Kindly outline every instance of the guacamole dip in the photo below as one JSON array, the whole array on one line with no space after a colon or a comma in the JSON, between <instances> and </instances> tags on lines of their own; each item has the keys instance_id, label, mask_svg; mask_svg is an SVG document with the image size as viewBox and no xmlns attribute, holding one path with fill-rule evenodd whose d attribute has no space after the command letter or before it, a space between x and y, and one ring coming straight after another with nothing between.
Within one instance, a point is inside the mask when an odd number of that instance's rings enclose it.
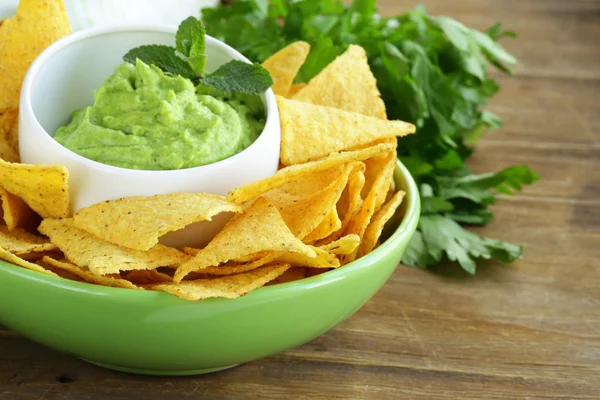
<instances>
[{"instance_id":1,"label":"guacamole dip","mask_svg":"<svg viewBox=\"0 0 600 400\"><path fill-rule=\"evenodd\" d=\"M179 76L167 76L160 69L137 60L136 64L122 63L94 93L94 105L74 113L70 122L57 130L54 139L67 148L82 156L105 164L132 169L151 170L171 170L194 167L216 162L241 152L255 141L265 126L263 104L258 96L218 93L213 89L200 86L195 87L190 80Z\"/></svg>"}]
</instances>

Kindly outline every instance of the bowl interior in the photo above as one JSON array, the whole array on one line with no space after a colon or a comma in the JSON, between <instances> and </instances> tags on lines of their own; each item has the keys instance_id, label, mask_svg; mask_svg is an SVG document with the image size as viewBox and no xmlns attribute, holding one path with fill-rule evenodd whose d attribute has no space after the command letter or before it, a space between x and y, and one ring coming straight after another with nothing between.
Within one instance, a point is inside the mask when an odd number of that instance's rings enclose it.
<instances>
[{"instance_id":1,"label":"bowl interior","mask_svg":"<svg viewBox=\"0 0 600 400\"><path fill-rule=\"evenodd\" d=\"M69 121L72 112L93 104L93 91L102 84L107 77L113 73L115 67L123 62L122 56L133 48L146 44L174 45L175 27L152 26L145 28L104 28L78 32L64 39L53 48L49 48L49 53L43 53L36 64L38 68L31 86L31 104L34 115L46 132L53 136L58 128ZM232 59L247 61L246 59L215 39L206 37L207 65L206 70L210 72ZM266 105L263 94L263 104Z\"/></svg>"}]
</instances>

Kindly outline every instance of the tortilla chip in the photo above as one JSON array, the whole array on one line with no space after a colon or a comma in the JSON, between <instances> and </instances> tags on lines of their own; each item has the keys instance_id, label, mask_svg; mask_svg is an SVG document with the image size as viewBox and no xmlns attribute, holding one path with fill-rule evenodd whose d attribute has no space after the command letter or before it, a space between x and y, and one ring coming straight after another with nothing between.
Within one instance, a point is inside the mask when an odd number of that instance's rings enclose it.
<instances>
[{"instance_id":1,"label":"tortilla chip","mask_svg":"<svg viewBox=\"0 0 600 400\"><path fill-rule=\"evenodd\" d=\"M0 188L0 202L2 206L3 218L9 230L12 230L18 227L32 229L39 223L39 218L24 201L10 193L1 187Z\"/></svg>"},{"instance_id":2,"label":"tortilla chip","mask_svg":"<svg viewBox=\"0 0 600 400\"><path fill-rule=\"evenodd\" d=\"M322 171L307 174L295 181L285 184L262 195L276 206L286 224L295 237L303 239L320 225L335 210L335 205L340 197L348 180L349 175L353 168L353 164L345 164ZM333 222L329 220L326 224Z\"/></svg>"},{"instance_id":3,"label":"tortilla chip","mask_svg":"<svg viewBox=\"0 0 600 400\"><path fill-rule=\"evenodd\" d=\"M326 237L341 229L342 225L342 222L339 217L337 211L334 207L320 224L316 228L303 238L304 243L310 243Z\"/></svg>"},{"instance_id":4,"label":"tortilla chip","mask_svg":"<svg viewBox=\"0 0 600 400\"><path fill-rule=\"evenodd\" d=\"M45 256L42 261L56 268L60 268L85 280L86 282L105 286L132 289L144 289L127 280L110 276L100 276L93 273L87 268L79 267L68 262L62 262Z\"/></svg>"},{"instance_id":5,"label":"tortilla chip","mask_svg":"<svg viewBox=\"0 0 600 400\"><path fill-rule=\"evenodd\" d=\"M32 234L19 228L9 231L6 226L0 226L0 247L13 254L20 255L36 252L43 252L56 250L57 248L54 244L50 243L47 238Z\"/></svg>"},{"instance_id":6,"label":"tortilla chip","mask_svg":"<svg viewBox=\"0 0 600 400\"><path fill-rule=\"evenodd\" d=\"M347 227L344 231L344 234L356 234L360 237L362 242L366 229L370 222L372 217L379 209L376 205L382 204L385 199L390 180L392 179L394 169L397 162L395 150L391 152L386 156L382 171L375 180L366 198L363 202L360 209L356 215L349 223ZM355 260L358 253L356 251L351 254L341 256L341 261L343 265Z\"/></svg>"},{"instance_id":7,"label":"tortilla chip","mask_svg":"<svg viewBox=\"0 0 600 400\"><path fill-rule=\"evenodd\" d=\"M257 197L268 191L298 179L308 173L313 172L322 171L352 161L362 161L380 154L389 152L395 146L391 143L387 142L378 145L360 150L331 154L326 158L318 161L287 167L280 170L275 174L262 180L253 182L249 184L239 187L231 191L227 196L227 200L240 204Z\"/></svg>"},{"instance_id":8,"label":"tortilla chip","mask_svg":"<svg viewBox=\"0 0 600 400\"><path fill-rule=\"evenodd\" d=\"M279 263L284 263L296 267L328 268L336 268L340 266L340 263L337 257L318 247L310 246L316 254L316 257L309 257L304 254L286 252L277 257L274 262Z\"/></svg>"},{"instance_id":9,"label":"tortilla chip","mask_svg":"<svg viewBox=\"0 0 600 400\"><path fill-rule=\"evenodd\" d=\"M415 132L415 126L402 121L390 121L329 107L322 106L286 99L277 95L281 128L281 163L285 165L292 165L320 159L327 156L331 153L355 148L398 136L403 136Z\"/></svg>"},{"instance_id":10,"label":"tortilla chip","mask_svg":"<svg viewBox=\"0 0 600 400\"><path fill-rule=\"evenodd\" d=\"M242 207L227 201L224 197L216 195L199 193L175 193L148 197L130 197L107 201L93 205L78 211L73 217L76 226L110 242L126 247L139 250L147 250L158 243L159 237L167 233L181 229L192 223L200 221L210 221L214 215L224 212L242 212Z\"/></svg>"},{"instance_id":11,"label":"tortilla chip","mask_svg":"<svg viewBox=\"0 0 600 400\"><path fill-rule=\"evenodd\" d=\"M204 299L217 297L224 298L236 298L244 295L257 288L261 287L270 281L277 278L290 268L290 265L283 264L263 267L235 275L225 276L209 279L201 279L188 281L184 281L179 283L167 283L148 285L148 289L161 291L173 294L185 300L196 301Z\"/></svg>"},{"instance_id":12,"label":"tortilla chip","mask_svg":"<svg viewBox=\"0 0 600 400\"><path fill-rule=\"evenodd\" d=\"M302 267L293 267L284 272L283 274L266 284L265 286L268 286L280 284L287 283L299 280L305 278L307 269Z\"/></svg>"},{"instance_id":13,"label":"tortilla chip","mask_svg":"<svg viewBox=\"0 0 600 400\"><path fill-rule=\"evenodd\" d=\"M292 84L286 97L289 98L293 98L293 96L307 85L306 83L295 83L297 84Z\"/></svg>"},{"instance_id":14,"label":"tortilla chip","mask_svg":"<svg viewBox=\"0 0 600 400\"><path fill-rule=\"evenodd\" d=\"M18 162L20 161L18 145L16 144L15 139L19 135L15 136L13 129L18 125L18 109L13 108L0 111L0 159L10 162Z\"/></svg>"},{"instance_id":15,"label":"tortilla chip","mask_svg":"<svg viewBox=\"0 0 600 400\"><path fill-rule=\"evenodd\" d=\"M37 272L52 276L58 276L57 274L38 265L25 260L11 253L0 247L0 259L4 260L8 262L27 269Z\"/></svg>"},{"instance_id":16,"label":"tortilla chip","mask_svg":"<svg viewBox=\"0 0 600 400\"><path fill-rule=\"evenodd\" d=\"M350 45L348 50L334 60L309 82L307 86L294 95L292 99L325 106L333 107L382 119L387 119L385 106L377 86L377 82L369 66L365 50L357 45Z\"/></svg>"},{"instance_id":17,"label":"tortilla chip","mask_svg":"<svg viewBox=\"0 0 600 400\"><path fill-rule=\"evenodd\" d=\"M326 238L320 241L319 245L331 243L339 239L343 234L350 222L355 216L362 204L363 200L361 192L365 182L364 172L364 168L353 171L349 178L349 182L336 207L338 214L342 219L341 228Z\"/></svg>"},{"instance_id":18,"label":"tortilla chip","mask_svg":"<svg viewBox=\"0 0 600 400\"><path fill-rule=\"evenodd\" d=\"M287 96L295 77L305 61L310 49L310 45L303 41L296 41L285 47L274 54L262 63L262 66L269 71L274 81L274 85L272 87L273 91L276 95Z\"/></svg>"},{"instance_id":19,"label":"tortilla chip","mask_svg":"<svg viewBox=\"0 0 600 400\"><path fill-rule=\"evenodd\" d=\"M315 257L315 251L295 237L286 225L276 207L263 198L259 198L243 213L235 216L213 239L209 244L190 260L180 265L175 274L174 281L179 283L189 272L198 271L210 266L217 266L228 261L251 254L266 250L296 252L303 254L309 257Z\"/></svg>"},{"instance_id":20,"label":"tortilla chip","mask_svg":"<svg viewBox=\"0 0 600 400\"><path fill-rule=\"evenodd\" d=\"M14 163L10 163L0 160L0 181L2 186L5 190L22 199L32 209L44 218L63 218L70 216L70 202L68 190L68 169L63 165L37 165Z\"/></svg>"},{"instance_id":21,"label":"tortilla chip","mask_svg":"<svg viewBox=\"0 0 600 400\"><path fill-rule=\"evenodd\" d=\"M20 0L14 17L4 20L0 27L0 77L0 114L6 109L17 109L19 102L20 90L25 74L33 60L48 46L59 39L71 33L70 25L63 1L53 0Z\"/></svg>"},{"instance_id":22,"label":"tortilla chip","mask_svg":"<svg viewBox=\"0 0 600 400\"><path fill-rule=\"evenodd\" d=\"M201 269L199 273L206 275L212 275L223 276L236 274L252 270L263 266L275 260L281 253L279 252L271 252L256 260L242 263L238 262L229 262L220 266L211 266Z\"/></svg>"},{"instance_id":23,"label":"tortilla chip","mask_svg":"<svg viewBox=\"0 0 600 400\"><path fill-rule=\"evenodd\" d=\"M153 269L163 266L175 266L187 261L190 257L175 249L158 244L147 251L143 251L122 247L104 240L76 227L72 219L63 219L59 220L47 219L40 224L39 231L49 237L51 241L63 252L69 261L81 267L87 267L93 274L104 275L123 271Z\"/></svg>"},{"instance_id":24,"label":"tortilla chip","mask_svg":"<svg viewBox=\"0 0 600 400\"><path fill-rule=\"evenodd\" d=\"M153 284L158 283L172 282L172 278L171 276L156 270L135 270L131 271L126 271L122 273L123 278L129 281L135 285Z\"/></svg>"},{"instance_id":25,"label":"tortilla chip","mask_svg":"<svg viewBox=\"0 0 600 400\"><path fill-rule=\"evenodd\" d=\"M364 236L357 253L357 257L361 257L372 251L376 246L386 223L393 216L400 205L405 195L405 191L399 191L386 203L383 206L373 217L365 232Z\"/></svg>"},{"instance_id":26,"label":"tortilla chip","mask_svg":"<svg viewBox=\"0 0 600 400\"><path fill-rule=\"evenodd\" d=\"M332 242L325 245L319 246L319 248L332 254L339 255L343 255L350 254L356 250L359 246L361 241L359 236L354 234L350 234L342 237L338 240Z\"/></svg>"}]
</instances>

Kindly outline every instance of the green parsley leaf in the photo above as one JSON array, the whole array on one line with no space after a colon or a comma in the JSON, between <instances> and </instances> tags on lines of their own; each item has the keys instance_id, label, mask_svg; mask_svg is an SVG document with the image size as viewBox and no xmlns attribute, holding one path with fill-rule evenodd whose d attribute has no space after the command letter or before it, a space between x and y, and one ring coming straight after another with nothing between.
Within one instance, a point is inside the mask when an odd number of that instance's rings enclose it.
<instances>
[{"instance_id":1,"label":"green parsley leaf","mask_svg":"<svg viewBox=\"0 0 600 400\"><path fill-rule=\"evenodd\" d=\"M264 92L273 85L273 81L269 72L259 64L249 64L241 61L233 60L223 65L213 73L201 79L199 83L226 92L230 92L250 94L258 94Z\"/></svg>"},{"instance_id":2,"label":"green parsley leaf","mask_svg":"<svg viewBox=\"0 0 600 400\"><path fill-rule=\"evenodd\" d=\"M193 80L197 77L189 64L184 60L177 56L173 47L162 45L146 45L135 48L131 50L123 56L124 61L135 64L137 58L147 64L153 64L169 75L173 76L180 75L189 79Z\"/></svg>"},{"instance_id":3,"label":"green parsley leaf","mask_svg":"<svg viewBox=\"0 0 600 400\"><path fill-rule=\"evenodd\" d=\"M196 74L199 75L203 72L206 64L205 45L205 37L206 31L202 23L197 19L193 17L189 17L180 23L176 36L176 49L190 65Z\"/></svg>"}]
</instances>

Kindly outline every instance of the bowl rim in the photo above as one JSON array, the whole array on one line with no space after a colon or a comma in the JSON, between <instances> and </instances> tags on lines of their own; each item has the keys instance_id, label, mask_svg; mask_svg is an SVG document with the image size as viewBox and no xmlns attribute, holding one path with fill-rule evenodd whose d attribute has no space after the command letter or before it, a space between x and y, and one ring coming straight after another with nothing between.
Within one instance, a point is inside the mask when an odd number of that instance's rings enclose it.
<instances>
[{"instance_id":1,"label":"bowl rim","mask_svg":"<svg viewBox=\"0 0 600 400\"><path fill-rule=\"evenodd\" d=\"M283 293L302 291L321 286L343 279L349 274L370 267L385 254L393 250L402 239L413 234L417 227L420 211L420 199L416 184L406 167L398 160L394 173L396 182L403 181L399 190L405 190L406 206L403 219L394 232L378 247L368 254L339 268L311 277L295 281L258 288L248 294L235 299L213 298L195 302L184 300L167 293L149 290L136 290L103 286L85 282L80 282L44 274L37 272L0 260L0 272L12 274L24 279L72 291L84 292L89 295L110 296L117 298L121 301L148 302L177 301L179 305L186 304L200 305L205 304L224 304L228 301L230 305L239 304L246 299L261 300L272 300Z\"/></svg>"},{"instance_id":2,"label":"bowl rim","mask_svg":"<svg viewBox=\"0 0 600 400\"><path fill-rule=\"evenodd\" d=\"M279 129L279 117L275 95L271 87L260 96L264 98L264 102L266 115L264 127L257 138L251 145L239 152L229 157L216 162L195 167L172 170L138 170L115 166L92 160L78 154L55 141L53 137L40 123L33 109L31 100L34 81L46 62L60 52L71 45L94 37L111 34L141 32L167 33L175 36L177 29L175 25L161 24L120 24L90 28L72 33L58 40L49 46L37 56L26 73L22 86L19 104L20 108L19 119L26 115L38 130L46 134L61 157L69 157L82 164L88 164L88 168L108 173L142 176L160 175L166 177L177 179L179 175L185 175L203 170L207 173L212 169L220 168L236 161L252 149L253 150L269 139L265 133L267 129ZM224 42L206 34L205 36L207 47L212 46L224 51L233 60L240 60L251 64L250 60L238 51Z\"/></svg>"}]
</instances>

